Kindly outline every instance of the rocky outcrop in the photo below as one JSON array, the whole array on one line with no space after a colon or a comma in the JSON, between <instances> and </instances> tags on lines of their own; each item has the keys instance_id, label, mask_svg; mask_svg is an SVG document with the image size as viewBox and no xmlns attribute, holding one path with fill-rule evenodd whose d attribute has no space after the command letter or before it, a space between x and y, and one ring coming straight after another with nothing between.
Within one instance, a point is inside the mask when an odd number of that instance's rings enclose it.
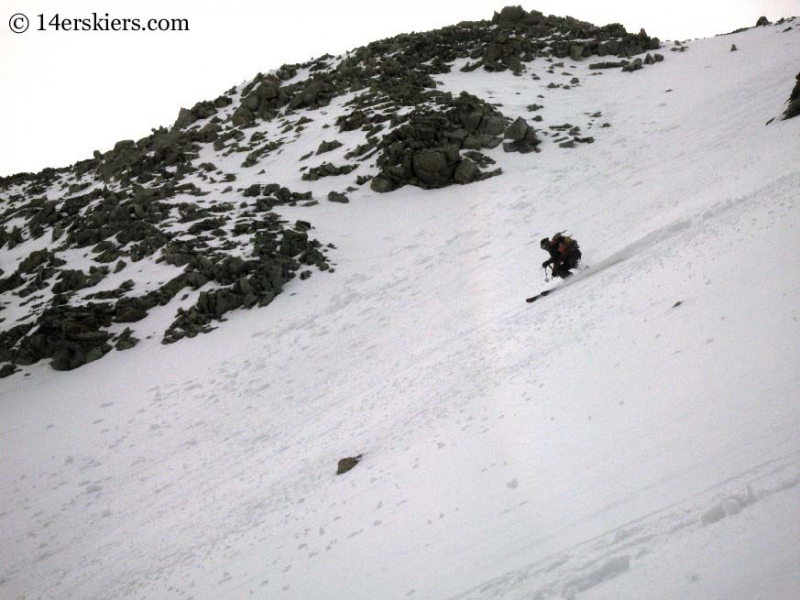
<instances>
[{"instance_id":1,"label":"rocky outcrop","mask_svg":"<svg viewBox=\"0 0 800 600\"><path fill-rule=\"evenodd\" d=\"M221 95L213 101L207 101L199 102L190 109L181 108L174 127L179 128L184 128L189 126L198 120L206 119L216 115L219 109L224 108L232 104L232 99L226 95Z\"/></svg>"},{"instance_id":2,"label":"rocky outcrop","mask_svg":"<svg viewBox=\"0 0 800 600\"><path fill-rule=\"evenodd\" d=\"M112 349L109 343L111 334L101 328L110 326L113 321L113 311L110 305L90 303L81 307L72 307L65 304L57 304L43 312L31 334L21 338L19 346L13 356L13 364L22 365L32 364L46 358L52 358L51 364L55 370L70 370L100 358ZM5 360L9 359L5 347L6 355Z\"/></svg>"},{"instance_id":3,"label":"rocky outcrop","mask_svg":"<svg viewBox=\"0 0 800 600\"><path fill-rule=\"evenodd\" d=\"M321 142L316 152L317 156L318 155L331 151L343 146L343 144L337 140L331 141L325 141Z\"/></svg>"},{"instance_id":4,"label":"rocky outcrop","mask_svg":"<svg viewBox=\"0 0 800 600\"><path fill-rule=\"evenodd\" d=\"M460 166L465 159L461 154L461 150L477 150L496 147L503 141L501 137L507 126L507 119L493 107L474 96L463 92L457 97L432 91L429 96L434 106L411 112L402 125L383 138L378 146L382 152L377 162L381 172L371 180L371 189L380 192L387 192L408 184L427 189L442 187L456 183L464 184L486 177L472 161Z\"/></svg>"},{"instance_id":5,"label":"rocky outcrop","mask_svg":"<svg viewBox=\"0 0 800 600\"><path fill-rule=\"evenodd\" d=\"M796 77L796 83L790 95L788 106L784 113L783 119L786 120L800 115L800 72Z\"/></svg>"},{"instance_id":6,"label":"rocky outcrop","mask_svg":"<svg viewBox=\"0 0 800 600\"><path fill-rule=\"evenodd\" d=\"M175 317L161 340L167 344L213 330L229 311L269 305L291 279L306 279L316 271L331 271L322 243L310 237L311 222L284 223L273 210L280 205L310 207L318 203L309 192L295 192L267 177L267 164L309 130L338 128L340 140L323 141L300 160L327 153L359 139L343 151L343 162L301 166L302 179L315 182L315 190L358 169L358 178L319 193L331 202L344 205L366 182L376 192L390 192L407 185L428 189L471 184L502 173L488 153L501 145L506 152L535 153L542 144L534 124L543 120L541 113L529 121L507 117L502 108L474 95L442 93L436 79L460 59L463 71L526 73L535 60L567 69L570 62L589 62L592 69L616 67L634 71L664 58L650 53L661 44L642 30L634 35L617 23L600 27L568 17L550 16L508 5L488 20L467 22L427 32L400 35L374 42L338 57L326 55L303 64L284 65L270 74L258 74L247 84L181 111L172 128L160 127L141 139L124 140L69 167L0 178L0 247L19 257L0 274L0 291L25 317L0 324L0 376L12 375L19 366L49 359L56 369L72 369L105 356L111 349L126 350L136 346L136 326L155 308L175 303ZM554 133L554 142L563 147L594 141L572 128ZM335 98L347 109L335 123L325 110ZM125 274L135 266L136 272L151 268L159 275L136 281ZM239 173L224 173L216 165L241 165ZM786 117L798 111L795 89ZM574 76L568 85L552 84L562 90L581 84ZM27 252L19 247L38 239ZM237 178L248 183L237 188Z\"/></svg>"},{"instance_id":7,"label":"rocky outcrop","mask_svg":"<svg viewBox=\"0 0 800 600\"><path fill-rule=\"evenodd\" d=\"M358 168L358 165L352 165L348 164L340 166L336 166L327 162L315 167L313 167L303 174L302 180L307 181L315 181L321 178L326 177L344 175L349 173Z\"/></svg>"},{"instance_id":8,"label":"rocky outcrop","mask_svg":"<svg viewBox=\"0 0 800 600\"><path fill-rule=\"evenodd\" d=\"M303 266L315 266L322 271L328 271L329 267L320 242L310 239L307 232L310 227L308 223L299 221L293 229L282 229L280 236L270 231L260 231L253 239L256 258L249 260L228 257L215 262L207 260L204 255L191 248L183 247L173 255L172 260L186 265L186 277L176 284L177 290L189 285L198 289L211 280L222 286L207 292L201 292L195 305L187 310L179 309L176 319L165 332L163 343L170 343L211 330L210 324L232 309L267 306L281 292L283 285L293 278Z\"/></svg>"},{"instance_id":9,"label":"rocky outcrop","mask_svg":"<svg viewBox=\"0 0 800 600\"><path fill-rule=\"evenodd\" d=\"M67 195L53 201L40 198L21 203L19 193L11 199L19 204L1 215L23 225L10 230L0 227L2 243L10 247L49 234L53 241L46 250L36 250L21 258L14 272L0 279L0 292L23 298L31 296L29 319L0 332L0 360L4 374L12 374L16 367L48 359L57 370L71 370L103 357L115 346L119 351L135 347L137 340L131 330L114 338L109 329L115 324L133 324L145 319L153 308L166 305L184 290L198 291L209 283L215 288L201 293L194 307L179 311L176 320L163 336L167 343L211 329L208 325L232 309L267 305L300 270L314 265L320 270L330 269L319 242L309 239L310 224L303 221L298 230L286 226L272 211L273 206L311 199L311 193L297 193L277 184L258 184L240 192L243 199L252 198L251 203L210 202L204 206L184 201L170 202L177 194L203 196L196 184L175 184L171 181L146 187L134 184L112 192L107 186L78 195L88 187L72 184ZM136 283L129 278L114 289L85 293L103 282L112 272L119 273L133 264L148 260L182 268L183 272L142 295L134 294ZM45 175L17 178L14 187L26 193L59 180ZM93 262L86 268L71 268L65 258L71 251L80 250ZM227 253L237 247L254 257L246 262ZM117 144L117 151L136 151L136 144ZM214 250L209 249L209 237L223 241ZM53 299L48 302L39 301L45 292Z\"/></svg>"}]
</instances>

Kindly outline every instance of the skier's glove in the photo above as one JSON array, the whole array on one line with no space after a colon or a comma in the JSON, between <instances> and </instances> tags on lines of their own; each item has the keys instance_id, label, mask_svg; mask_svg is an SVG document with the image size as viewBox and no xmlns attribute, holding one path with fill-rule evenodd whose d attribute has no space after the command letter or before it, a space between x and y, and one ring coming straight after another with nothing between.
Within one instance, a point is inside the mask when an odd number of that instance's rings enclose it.
<instances>
[{"instance_id":1,"label":"skier's glove","mask_svg":"<svg viewBox=\"0 0 800 600\"><path fill-rule=\"evenodd\" d=\"M547 260L542 263L542 268L546 268L545 269L549 266L550 262L551 261Z\"/></svg>"}]
</instances>

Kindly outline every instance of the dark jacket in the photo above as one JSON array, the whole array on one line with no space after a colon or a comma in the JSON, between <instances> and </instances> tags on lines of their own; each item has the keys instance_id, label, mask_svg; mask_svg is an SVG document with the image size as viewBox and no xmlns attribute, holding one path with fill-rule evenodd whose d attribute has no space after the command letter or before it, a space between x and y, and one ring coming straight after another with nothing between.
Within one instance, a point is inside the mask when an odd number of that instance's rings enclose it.
<instances>
[{"instance_id":1,"label":"dark jacket","mask_svg":"<svg viewBox=\"0 0 800 600\"><path fill-rule=\"evenodd\" d=\"M581 258L581 253L577 242L570 238L566 238L560 234L556 234L552 239L546 242L543 239L542 246L550 255L550 259L544 262L542 266L545 267L551 265L558 269L569 269L576 268Z\"/></svg>"}]
</instances>

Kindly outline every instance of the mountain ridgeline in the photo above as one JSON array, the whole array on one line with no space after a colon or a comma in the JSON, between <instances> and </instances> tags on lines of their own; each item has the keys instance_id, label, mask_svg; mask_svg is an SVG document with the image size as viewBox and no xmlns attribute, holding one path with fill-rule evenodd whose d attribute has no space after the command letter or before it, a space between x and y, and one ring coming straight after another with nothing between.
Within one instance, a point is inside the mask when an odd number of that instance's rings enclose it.
<instances>
[{"instance_id":1,"label":"mountain ridgeline","mask_svg":"<svg viewBox=\"0 0 800 600\"><path fill-rule=\"evenodd\" d=\"M503 113L503 108L473 94L440 91L435 77L457 68L467 76L474 71L505 72L536 82L542 80L533 68L559 74L579 63L595 76L614 68L632 73L663 60L660 41L642 30L634 35L618 24L602 26L508 6L491 19L380 40L337 57L327 55L303 64L286 65L182 111L172 128L159 128L143 139L120 141L110 150L63 168L0 178L0 247L7 257L0 278L0 376L10 376L24 366L48 359L56 370L70 370L103 357L108 351L133 348L152 310L169 305L171 324L158 334L165 345L214 329L232 309L267 306L293 278L306 279L316 272L336 272L330 257L336 246L313 238L313 207L324 201L346 204L352 196L391 192L407 185L427 189L469 184L502 174L501 159L506 151L534 155L551 132L556 150L595 141L576 126ZM309 218L287 222L279 213L282 206L307 207ZM330 136L309 150L303 133L321 125ZM546 85L551 90L568 90L581 84L575 76ZM687 50L677 41L671 51ZM298 175L285 179L288 168Z\"/></svg>"}]
</instances>

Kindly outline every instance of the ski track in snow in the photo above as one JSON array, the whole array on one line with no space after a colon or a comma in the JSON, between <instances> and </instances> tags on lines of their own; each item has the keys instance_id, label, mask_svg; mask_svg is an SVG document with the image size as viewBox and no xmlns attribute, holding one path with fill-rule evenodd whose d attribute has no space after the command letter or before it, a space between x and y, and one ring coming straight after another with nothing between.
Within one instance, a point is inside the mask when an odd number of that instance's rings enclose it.
<instances>
[{"instance_id":1,"label":"ski track in snow","mask_svg":"<svg viewBox=\"0 0 800 600\"><path fill-rule=\"evenodd\" d=\"M800 534L799 281L793 268L800 246L798 122L763 123L780 111L793 83L800 32L765 28L690 44L690 50L642 72L591 77L585 65L575 65L583 84L570 90L547 91L542 63L531 63L543 80L484 73L441 75L444 87L493 96L507 114L529 116L524 106L541 99L548 124L578 120L599 109L612 128L591 131L596 144L563 151L546 139L541 155L502 156L503 176L461 188L355 195L351 204L281 209L286 219L311 219L318 239L334 241L336 272L291 285L264 311L236 311L218 331L164 348L155 339L67 374L39 365L1 383L0 596L15 599L459 598L463 599L762 598L789 600L799 595ZM579 239L588 268L560 285L568 289L529 306L522 301L540 285L538 239L566 226ZM324 132L310 125L307 138L285 148L296 159L317 146ZM334 476L337 459L363 453L363 461L345 476ZM295 161L280 174L300 180Z\"/></svg>"},{"instance_id":2,"label":"ski track in snow","mask_svg":"<svg viewBox=\"0 0 800 600\"><path fill-rule=\"evenodd\" d=\"M675 236L686 230L695 229L694 237L698 236L696 230L704 222L724 217L727 212L749 202L762 202L764 197L769 198L770 203L780 199L783 206L789 206L795 189L800 185L800 176L789 175L760 191L710 207L701 214L689 219L677 221L649 233L640 239L633 241L624 248L590 265L582 264L574 275L567 280L563 280L553 289L566 288L580 282L622 262L630 259L654 247L661 255L666 250L657 246L666 242L671 246L677 245L679 241L674 240Z\"/></svg>"}]
</instances>

